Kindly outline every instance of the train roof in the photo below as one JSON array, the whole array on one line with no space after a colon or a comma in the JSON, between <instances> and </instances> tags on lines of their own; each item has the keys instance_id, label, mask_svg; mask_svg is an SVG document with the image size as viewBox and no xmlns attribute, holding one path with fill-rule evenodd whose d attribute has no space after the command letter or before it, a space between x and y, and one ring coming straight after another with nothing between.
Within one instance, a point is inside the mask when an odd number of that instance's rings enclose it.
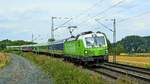
<instances>
[{"instance_id":1,"label":"train roof","mask_svg":"<svg viewBox=\"0 0 150 84\"><path fill-rule=\"evenodd\" d=\"M41 43L33 45L34 46L44 46L57 44L64 43L64 40L60 40L60 41L49 42L45 43Z\"/></svg>"},{"instance_id":2,"label":"train roof","mask_svg":"<svg viewBox=\"0 0 150 84\"><path fill-rule=\"evenodd\" d=\"M57 44L64 43L64 40L61 40L52 42L43 43L33 44L27 45L15 46L7 46L7 48L13 48L26 47L30 47L41 46L45 46Z\"/></svg>"},{"instance_id":3,"label":"train roof","mask_svg":"<svg viewBox=\"0 0 150 84\"><path fill-rule=\"evenodd\" d=\"M79 37L85 35L95 33L97 33L105 35L105 33L98 31L98 32L86 31L88 32L83 32L77 35L78 36L73 36L65 40L68 41L78 40Z\"/></svg>"}]
</instances>

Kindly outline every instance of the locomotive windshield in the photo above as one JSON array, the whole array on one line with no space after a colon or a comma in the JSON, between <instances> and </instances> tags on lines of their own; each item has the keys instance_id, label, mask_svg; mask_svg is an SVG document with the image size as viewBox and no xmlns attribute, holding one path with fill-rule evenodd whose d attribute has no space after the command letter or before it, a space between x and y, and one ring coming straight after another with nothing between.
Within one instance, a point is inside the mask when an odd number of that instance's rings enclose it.
<instances>
[{"instance_id":1,"label":"locomotive windshield","mask_svg":"<svg viewBox=\"0 0 150 84\"><path fill-rule=\"evenodd\" d=\"M101 36L97 37L86 37L85 39L87 48L88 47L102 47L100 46L105 45L105 41L104 36Z\"/></svg>"}]
</instances>

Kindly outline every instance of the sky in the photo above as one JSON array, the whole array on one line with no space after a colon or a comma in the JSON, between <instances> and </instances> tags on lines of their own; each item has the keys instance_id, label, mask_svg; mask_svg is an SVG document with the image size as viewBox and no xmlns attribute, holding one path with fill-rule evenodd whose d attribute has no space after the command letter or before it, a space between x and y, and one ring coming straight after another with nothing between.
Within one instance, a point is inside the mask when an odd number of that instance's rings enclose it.
<instances>
[{"instance_id":1,"label":"sky","mask_svg":"<svg viewBox=\"0 0 150 84\"><path fill-rule=\"evenodd\" d=\"M104 24L106 26L111 29L113 29L113 21L110 19L116 19L117 39L118 40L120 40L125 37L129 35L133 35L148 36L150 35L150 21L149 23L150 17L150 0L0 0L0 40L6 39L15 40L24 40L31 41L32 37L32 33L34 36L34 41L42 43L43 42L47 42L47 39L50 38L51 26L51 17L57 17L54 21L54 28L59 27L59 28L55 31L55 36L56 40L59 40L64 39L70 37L69 31L67 27L70 26L77 26L77 29L74 30L73 34L76 35L82 32L89 31L95 31L93 32L100 31L106 33L107 36L110 41L112 41L112 32L107 29L102 25L100 23ZM69 20L70 20L68 23L64 25L66 27L60 27L59 26L64 23ZM94 21L97 20L98 22Z\"/></svg>"}]
</instances>

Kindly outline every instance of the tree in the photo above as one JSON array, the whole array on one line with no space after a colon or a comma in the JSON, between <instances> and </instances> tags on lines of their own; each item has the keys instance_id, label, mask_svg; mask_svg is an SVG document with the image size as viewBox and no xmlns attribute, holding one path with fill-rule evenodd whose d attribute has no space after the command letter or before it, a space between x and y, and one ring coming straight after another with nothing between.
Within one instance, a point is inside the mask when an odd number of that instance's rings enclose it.
<instances>
[{"instance_id":1,"label":"tree","mask_svg":"<svg viewBox=\"0 0 150 84\"><path fill-rule=\"evenodd\" d=\"M150 53L150 36L142 37L134 35L130 36L128 36L117 42L116 45L117 53L116 51L117 54L124 53ZM111 46L109 50L110 53L113 54L115 49L114 45L113 47L114 44L111 44Z\"/></svg>"},{"instance_id":2,"label":"tree","mask_svg":"<svg viewBox=\"0 0 150 84\"><path fill-rule=\"evenodd\" d=\"M51 38L47 40L49 41L47 42L52 42L56 40Z\"/></svg>"},{"instance_id":3,"label":"tree","mask_svg":"<svg viewBox=\"0 0 150 84\"><path fill-rule=\"evenodd\" d=\"M5 40L0 41L0 50L2 50L6 49L6 46L17 46L24 45L33 44L37 44L35 43L21 40L12 41L7 39Z\"/></svg>"},{"instance_id":4,"label":"tree","mask_svg":"<svg viewBox=\"0 0 150 84\"><path fill-rule=\"evenodd\" d=\"M139 53L140 45L143 45L144 44L144 40L139 36L128 36L121 41L123 41L123 45L127 52L128 53Z\"/></svg>"},{"instance_id":5,"label":"tree","mask_svg":"<svg viewBox=\"0 0 150 84\"><path fill-rule=\"evenodd\" d=\"M123 45L121 44L117 44L116 49L116 54L119 55L121 54L119 53L124 53L125 51L125 49Z\"/></svg>"}]
</instances>

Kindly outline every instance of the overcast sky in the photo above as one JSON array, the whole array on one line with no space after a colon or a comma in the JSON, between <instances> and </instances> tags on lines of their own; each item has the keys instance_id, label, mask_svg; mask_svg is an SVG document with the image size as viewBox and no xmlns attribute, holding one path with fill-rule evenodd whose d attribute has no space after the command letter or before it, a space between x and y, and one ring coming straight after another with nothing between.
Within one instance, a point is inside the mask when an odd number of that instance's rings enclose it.
<instances>
[{"instance_id":1,"label":"overcast sky","mask_svg":"<svg viewBox=\"0 0 150 84\"><path fill-rule=\"evenodd\" d=\"M106 26L110 28L112 28L112 23L111 19L116 17L117 23L117 40L119 40L123 38L128 35L137 35L146 36L150 35L150 0L0 0L0 40L6 39L17 40L31 40L32 33L33 33L35 38L38 38L34 41L39 42L46 42L49 37L50 39L51 21L51 17L53 16L58 17L62 17L61 19L59 18L54 21L56 27L62 24L68 20L69 19L64 19L65 17L74 19L65 25L66 26L78 26L78 27L74 32L75 35L81 32L92 30L93 31L101 31L107 34L108 38L112 41L112 32L106 29L100 24L95 21L95 19L97 19ZM55 31L55 38L58 40L66 38L70 36L70 35L67 28L66 27L62 27Z\"/></svg>"}]
</instances>

